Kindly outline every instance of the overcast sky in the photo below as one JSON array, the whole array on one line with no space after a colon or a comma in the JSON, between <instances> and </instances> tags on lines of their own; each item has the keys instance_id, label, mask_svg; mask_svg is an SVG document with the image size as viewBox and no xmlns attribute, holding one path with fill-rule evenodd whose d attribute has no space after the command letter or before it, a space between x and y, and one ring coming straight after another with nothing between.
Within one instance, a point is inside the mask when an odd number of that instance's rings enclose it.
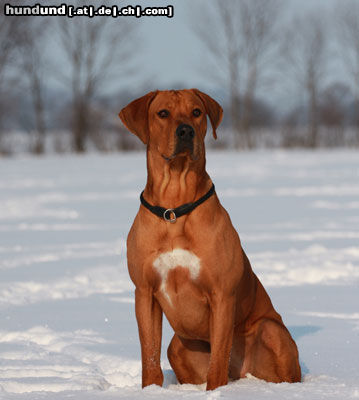
<instances>
[{"instance_id":1,"label":"overcast sky","mask_svg":"<svg viewBox=\"0 0 359 400\"><path fill-rule=\"evenodd\" d=\"M216 84L215 82L209 82L208 76L204 76L203 72L199 66L201 62L202 56L198 51L200 43L190 26L191 5L196 6L196 13L198 8L198 4L209 4L210 0L195 0L147 1L137 1L136 4L157 5L174 4L174 18L170 19L161 17L151 18L147 17L140 19L141 27L145 35L145 41L143 47L144 70L156 77L156 82L165 87L178 83L183 83L189 86L212 86ZM330 9L337 2L334 0L285 0L288 4L288 11L294 15L303 12L308 9L315 9L322 13L324 9Z\"/></svg>"},{"instance_id":2,"label":"overcast sky","mask_svg":"<svg viewBox=\"0 0 359 400\"><path fill-rule=\"evenodd\" d=\"M214 0L138 0L126 2L126 4L149 6L166 6L170 4L174 6L174 18L160 17L143 17L135 21L140 27L139 35L141 43L133 47L133 52L137 53L136 73L134 77L126 76L127 90L132 91L137 94L145 85L148 90L188 87L196 87L212 94L227 90L222 83L203 72L206 57L204 45L200 43L191 26L195 20L192 15L198 15L201 6L207 7ZM325 10L330 11L338 0L285 0L289 17L305 12L307 9L312 9L321 14L325 15ZM270 92L271 99L266 98L266 93L262 92L258 94L271 102L282 101L280 89L278 93ZM90 4L100 4L100 0L91 0ZM110 89L118 91L118 86L112 84ZM115 21L120 23L120 17ZM76 17L72 20L75 24ZM215 30L212 35L216 35Z\"/></svg>"}]
</instances>

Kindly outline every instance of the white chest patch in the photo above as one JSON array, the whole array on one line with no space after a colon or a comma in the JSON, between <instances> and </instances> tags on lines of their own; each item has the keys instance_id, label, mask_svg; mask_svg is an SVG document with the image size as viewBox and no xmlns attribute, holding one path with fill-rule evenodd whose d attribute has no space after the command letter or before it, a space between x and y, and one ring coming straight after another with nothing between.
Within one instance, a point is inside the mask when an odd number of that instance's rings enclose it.
<instances>
[{"instance_id":1,"label":"white chest patch","mask_svg":"<svg viewBox=\"0 0 359 400\"><path fill-rule=\"evenodd\" d=\"M153 263L154 268L158 271L162 278L161 285L160 289L166 297L170 304L172 304L170 297L166 290L166 283L168 272L172 269L178 267L187 268L189 271L191 280L195 280L198 276L200 271L200 259L193 253L189 251L180 248L176 248L169 252L163 253L156 258Z\"/></svg>"}]
</instances>

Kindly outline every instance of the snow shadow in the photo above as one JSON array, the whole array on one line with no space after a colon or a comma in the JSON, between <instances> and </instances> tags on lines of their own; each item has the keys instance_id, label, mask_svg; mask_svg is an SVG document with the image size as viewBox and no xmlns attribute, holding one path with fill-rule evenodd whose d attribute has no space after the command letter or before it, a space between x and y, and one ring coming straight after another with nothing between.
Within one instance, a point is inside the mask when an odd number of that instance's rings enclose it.
<instances>
[{"instance_id":1,"label":"snow shadow","mask_svg":"<svg viewBox=\"0 0 359 400\"><path fill-rule=\"evenodd\" d=\"M305 325L303 326L289 326L288 328L294 340L296 341L303 336L312 335L319 331L323 329L322 327L314 325ZM308 368L302 359L301 358L299 359L302 373L302 377L303 376L309 373L309 369Z\"/></svg>"},{"instance_id":2,"label":"snow shadow","mask_svg":"<svg viewBox=\"0 0 359 400\"><path fill-rule=\"evenodd\" d=\"M304 336L311 335L323 329L322 327L314 325L306 325L302 326L289 326L288 329L290 332L294 340L296 341L300 338Z\"/></svg>"}]
</instances>

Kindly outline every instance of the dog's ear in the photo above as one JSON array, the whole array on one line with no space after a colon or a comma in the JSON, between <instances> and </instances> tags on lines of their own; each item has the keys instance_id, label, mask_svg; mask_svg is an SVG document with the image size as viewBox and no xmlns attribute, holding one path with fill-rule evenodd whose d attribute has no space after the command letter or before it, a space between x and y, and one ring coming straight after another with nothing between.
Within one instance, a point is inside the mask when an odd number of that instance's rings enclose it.
<instances>
[{"instance_id":1,"label":"dog's ear","mask_svg":"<svg viewBox=\"0 0 359 400\"><path fill-rule=\"evenodd\" d=\"M213 136L216 140L217 138L216 130L220 123L222 119L223 114L223 110L219 103L218 103L212 98L208 95L202 92L197 89L192 89L193 92L200 98L204 105L212 126L213 134Z\"/></svg>"},{"instance_id":2,"label":"dog's ear","mask_svg":"<svg viewBox=\"0 0 359 400\"><path fill-rule=\"evenodd\" d=\"M119 114L120 119L128 130L136 135L140 138L143 143L147 144L149 132L148 131L148 110L151 103L158 91L153 91L133 101L123 108Z\"/></svg>"}]
</instances>

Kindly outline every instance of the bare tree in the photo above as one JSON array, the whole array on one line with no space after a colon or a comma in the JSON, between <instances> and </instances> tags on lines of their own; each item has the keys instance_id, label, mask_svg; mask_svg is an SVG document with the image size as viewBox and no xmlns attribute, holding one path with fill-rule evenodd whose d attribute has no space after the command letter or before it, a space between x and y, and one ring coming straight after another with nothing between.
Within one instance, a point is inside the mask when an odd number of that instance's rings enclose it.
<instances>
[{"instance_id":1,"label":"bare tree","mask_svg":"<svg viewBox=\"0 0 359 400\"><path fill-rule=\"evenodd\" d=\"M240 3L240 9L243 43L246 77L246 83L243 102L243 109L242 128L247 137L247 146L252 147L253 145L251 139L250 131L253 109L255 95L257 88L268 69L268 64L273 62L276 54L279 30L279 17L284 6L282 2L276 0L256 1L247 0Z\"/></svg>"},{"instance_id":2,"label":"bare tree","mask_svg":"<svg viewBox=\"0 0 359 400\"><path fill-rule=\"evenodd\" d=\"M19 47L20 59L20 67L29 87L29 91L33 107L34 114L36 135L32 150L35 153L40 154L44 152L44 145L46 130L45 118L44 89L45 81L43 78L45 66L45 61L43 56L45 44L43 39L47 36L48 20L43 17L28 17L24 20L23 18L22 39Z\"/></svg>"},{"instance_id":3,"label":"bare tree","mask_svg":"<svg viewBox=\"0 0 359 400\"><path fill-rule=\"evenodd\" d=\"M356 139L357 145L359 145L359 3L355 0L345 0L347 1L338 3L336 10L335 19L337 22L337 27L338 37L340 44L340 52L342 56L343 63L348 73L354 90L355 100L355 109Z\"/></svg>"},{"instance_id":4,"label":"bare tree","mask_svg":"<svg viewBox=\"0 0 359 400\"><path fill-rule=\"evenodd\" d=\"M306 142L308 147L316 147L318 144L319 120L319 94L324 84L327 70L328 52L326 31L322 16L315 14L309 14L295 19L286 33L283 38L283 51L285 62L285 68L289 75L291 80L295 82L300 90L304 89L306 95L308 128L308 136Z\"/></svg>"},{"instance_id":5,"label":"bare tree","mask_svg":"<svg viewBox=\"0 0 359 400\"><path fill-rule=\"evenodd\" d=\"M275 61L281 17L284 6L283 0L230 0L222 1L218 0L209 7L206 2L207 13L201 10L201 17L197 19L193 28L207 48L218 69L219 75L223 77L229 89L229 99L232 128L235 133L236 148L253 147L253 142L251 135L251 131L254 101L258 87L267 81L270 70Z\"/></svg>"},{"instance_id":6,"label":"bare tree","mask_svg":"<svg viewBox=\"0 0 359 400\"><path fill-rule=\"evenodd\" d=\"M16 78L14 72L14 66L16 63L16 46L19 42L21 37L19 28L19 24L16 18L5 16L3 13L3 6L0 12L0 142L1 140L3 127L5 116L8 111L11 94L13 93L14 86L16 82Z\"/></svg>"},{"instance_id":7,"label":"bare tree","mask_svg":"<svg viewBox=\"0 0 359 400\"><path fill-rule=\"evenodd\" d=\"M109 89L109 83L112 79L115 85L119 84L124 68L128 68L132 53L131 50L131 43L134 26L129 19L123 18L116 20L112 18L98 16L93 18L77 17L73 19L63 18L58 18L58 24L61 48L69 64L68 68L57 69L57 73L63 83L71 88L71 94L72 102L71 127L73 139L73 150L77 152L84 152L86 148L86 139L92 135L95 126L91 109L93 101L105 88ZM85 1L76 1L76 6Z\"/></svg>"}]
</instances>

